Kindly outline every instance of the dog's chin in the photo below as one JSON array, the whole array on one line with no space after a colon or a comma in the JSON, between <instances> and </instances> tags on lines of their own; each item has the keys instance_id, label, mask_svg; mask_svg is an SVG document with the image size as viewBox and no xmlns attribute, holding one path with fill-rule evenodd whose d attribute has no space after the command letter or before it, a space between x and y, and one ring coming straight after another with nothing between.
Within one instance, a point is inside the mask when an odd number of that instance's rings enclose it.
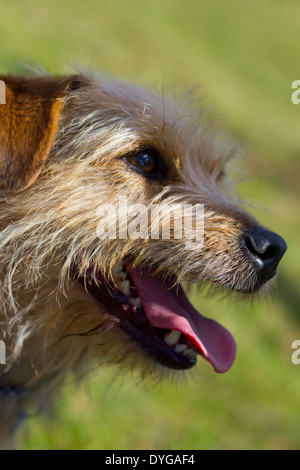
<instances>
[{"instance_id":1,"label":"dog's chin","mask_svg":"<svg viewBox=\"0 0 300 470\"><path fill-rule=\"evenodd\" d=\"M225 328L215 321L200 314L191 304L177 279L173 276L166 279L145 268L132 268L124 263L117 266L109 279L105 278L100 272L94 271L88 272L83 276L76 276L77 280L83 284L88 294L93 296L101 305L101 310L105 304L107 313L116 319L119 326L126 334L130 341L134 342L143 352L146 356L167 368L179 370L189 369L195 365L199 356L207 360L216 372L223 373L229 370L234 361L236 353L236 345L233 337Z\"/></svg>"},{"instance_id":2,"label":"dog's chin","mask_svg":"<svg viewBox=\"0 0 300 470\"><path fill-rule=\"evenodd\" d=\"M269 291L275 285L277 277L277 270L275 270L267 276L261 277L258 273L252 281L250 285L243 285L239 286L238 283L233 289L236 293L244 295L248 298L251 297L255 297L259 296L261 292L265 293Z\"/></svg>"}]
</instances>

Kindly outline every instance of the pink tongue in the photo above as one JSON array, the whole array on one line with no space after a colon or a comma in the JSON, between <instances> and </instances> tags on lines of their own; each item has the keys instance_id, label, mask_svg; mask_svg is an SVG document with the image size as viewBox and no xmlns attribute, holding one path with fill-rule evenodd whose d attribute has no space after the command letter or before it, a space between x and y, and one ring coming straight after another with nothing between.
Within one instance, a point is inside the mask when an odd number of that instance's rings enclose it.
<instances>
[{"instance_id":1,"label":"pink tongue","mask_svg":"<svg viewBox=\"0 0 300 470\"><path fill-rule=\"evenodd\" d=\"M163 283L159 277L151 275L150 272L133 269L130 273L138 290L147 318L154 327L179 331L187 336L194 349L202 353L211 364L216 372L223 373L230 369L235 359L236 351L236 344L234 339L228 331L214 320L206 318L197 312L190 303L180 285L173 287L171 283Z\"/></svg>"}]
</instances>

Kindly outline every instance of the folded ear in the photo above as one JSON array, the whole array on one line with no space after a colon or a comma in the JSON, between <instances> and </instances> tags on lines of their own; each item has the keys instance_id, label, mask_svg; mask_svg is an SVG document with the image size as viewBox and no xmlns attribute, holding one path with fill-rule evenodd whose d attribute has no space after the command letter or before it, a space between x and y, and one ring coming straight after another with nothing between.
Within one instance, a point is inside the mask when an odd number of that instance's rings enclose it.
<instances>
[{"instance_id":1,"label":"folded ear","mask_svg":"<svg viewBox=\"0 0 300 470\"><path fill-rule=\"evenodd\" d=\"M12 76L0 76L0 80L5 84L5 104L0 104L0 177L8 188L16 191L24 189L33 183L42 169L52 147L65 98L68 91L80 87L80 77L76 76L67 78L57 77L40 77L28 78Z\"/></svg>"}]
</instances>

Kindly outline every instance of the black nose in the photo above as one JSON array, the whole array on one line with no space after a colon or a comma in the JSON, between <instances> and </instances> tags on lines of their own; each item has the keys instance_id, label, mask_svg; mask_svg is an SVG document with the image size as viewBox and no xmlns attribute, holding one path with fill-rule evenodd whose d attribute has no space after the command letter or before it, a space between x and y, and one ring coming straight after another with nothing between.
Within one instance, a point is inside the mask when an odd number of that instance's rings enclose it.
<instances>
[{"instance_id":1,"label":"black nose","mask_svg":"<svg viewBox=\"0 0 300 470\"><path fill-rule=\"evenodd\" d=\"M243 243L247 253L255 263L260 277L260 281L263 283L272 278L276 273L279 262L283 256L287 249L287 245L284 239L277 234L260 227L254 227L247 232L248 233L244 236Z\"/></svg>"}]
</instances>

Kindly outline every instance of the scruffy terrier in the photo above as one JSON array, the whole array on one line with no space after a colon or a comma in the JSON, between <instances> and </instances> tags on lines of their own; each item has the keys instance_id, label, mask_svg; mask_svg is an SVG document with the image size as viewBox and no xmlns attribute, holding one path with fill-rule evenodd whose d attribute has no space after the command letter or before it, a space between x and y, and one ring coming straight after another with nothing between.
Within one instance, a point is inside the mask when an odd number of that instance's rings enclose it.
<instances>
[{"instance_id":1,"label":"scruffy terrier","mask_svg":"<svg viewBox=\"0 0 300 470\"><path fill-rule=\"evenodd\" d=\"M183 279L186 284L203 281L237 292L249 294L256 293L275 276L278 264L286 249L284 239L265 229L226 194L225 165L239 150L223 141L205 109L197 109L192 96L173 101L153 91L117 80L84 73L68 77L36 76L26 78L18 76L0 76L1 83L5 85L5 104L0 104L0 193L1 339L6 349L6 364L0 365L0 437L3 446L9 446L6 439L28 406L42 395L47 402L70 370L81 373L92 359L131 368L140 367L143 374L163 374L169 370L184 370L193 367L200 354L220 373L226 372L233 363L236 351L235 341L229 332L216 322L203 316L192 307L181 285ZM204 225L202 241L194 234L195 241L183 229L181 238L175 232L183 204L190 208L201 205ZM142 232L130 207L151 209L155 205L163 208L146 219L150 233ZM163 226L169 216L169 237L163 235ZM113 219L117 213L119 218L114 226ZM129 228L136 224L129 237ZM124 203L129 210L123 214ZM196 222L192 217L192 232ZM107 209L119 207L115 212Z\"/></svg>"}]
</instances>

